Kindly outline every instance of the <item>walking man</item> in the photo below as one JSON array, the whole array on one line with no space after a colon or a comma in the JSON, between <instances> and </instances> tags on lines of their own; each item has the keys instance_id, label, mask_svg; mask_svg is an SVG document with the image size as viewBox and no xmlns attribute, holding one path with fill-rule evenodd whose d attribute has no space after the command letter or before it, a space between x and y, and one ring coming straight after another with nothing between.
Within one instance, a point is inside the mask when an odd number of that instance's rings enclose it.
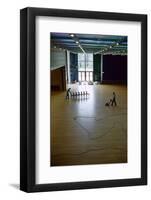
<instances>
[{"instance_id":1,"label":"walking man","mask_svg":"<svg viewBox=\"0 0 151 200\"><path fill-rule=\"evenodd\" d=\"M112 107L114 103L115 106L117 106L116 99L116 95L114 91L113 93L113 97L111 105Z\"/></svg>"}]
</instances>

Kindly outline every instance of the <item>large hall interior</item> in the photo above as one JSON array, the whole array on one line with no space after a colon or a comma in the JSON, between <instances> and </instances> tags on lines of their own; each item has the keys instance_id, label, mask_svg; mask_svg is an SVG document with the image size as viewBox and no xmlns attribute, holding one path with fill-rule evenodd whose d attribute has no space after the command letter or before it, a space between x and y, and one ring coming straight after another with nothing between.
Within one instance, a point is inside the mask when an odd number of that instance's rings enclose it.
<instances>
[{"instance_id":1,"label":"large hall interior","mask_svg":"<svg viewBox=\"0 0 151 200\"><path fill-rule=\"evenodd\" d=\"M50 114L51 123L50 142L50 166L68 166L77 165L100 164L110 164L127 163L127 106L127 63L128 47L127 36L113 35L84 34L74 33L56 33L52 32L50 36L50 85L51 89L50 100L51 107Z\"/></svg>"}]
</instances>

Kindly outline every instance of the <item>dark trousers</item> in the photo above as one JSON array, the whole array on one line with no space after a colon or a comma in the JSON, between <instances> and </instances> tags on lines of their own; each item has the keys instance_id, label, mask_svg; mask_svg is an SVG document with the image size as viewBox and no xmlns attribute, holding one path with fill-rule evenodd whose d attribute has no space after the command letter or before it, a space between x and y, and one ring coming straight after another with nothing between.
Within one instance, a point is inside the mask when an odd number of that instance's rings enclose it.
<instances>
[{"instance_id":1,"label":"dark trousers","mask_svg":"<svg viewBox=\"0 0 151 200\"><path fill-rule=\"evenodd\" d=\"M115 107L117 105L116 100L117 99L113 98L111 106L113 106L114 103Z\"/></svg>"}]
</instances>

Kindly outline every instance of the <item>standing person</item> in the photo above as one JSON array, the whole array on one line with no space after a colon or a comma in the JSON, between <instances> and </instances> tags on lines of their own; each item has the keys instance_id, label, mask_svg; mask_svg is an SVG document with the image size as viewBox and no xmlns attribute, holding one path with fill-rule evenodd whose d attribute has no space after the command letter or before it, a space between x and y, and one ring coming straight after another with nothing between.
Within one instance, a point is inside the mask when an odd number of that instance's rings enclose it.
<instances>
[{"instance_id":1,"label":"standing person","mask_svg":"<svg viewBox=\"0 0 151 200\"><path fill-rule=\"evenodd\" d=\"M66 99L69 99L69 93L71 96L71 89L70 87L67 91L66 95Z\"/></svg>"},{"instance_id":2,"label":"standing person","mask_svg":"<svg viewBox=\"0 0 151 200\"><path fill-rule=\"evenodd\" d=\"M113 97L111 105L112 107L114 103L115 106L117 106L116 99L116 95L114 91L113 93Z\"/></svg>"}]
</instances>

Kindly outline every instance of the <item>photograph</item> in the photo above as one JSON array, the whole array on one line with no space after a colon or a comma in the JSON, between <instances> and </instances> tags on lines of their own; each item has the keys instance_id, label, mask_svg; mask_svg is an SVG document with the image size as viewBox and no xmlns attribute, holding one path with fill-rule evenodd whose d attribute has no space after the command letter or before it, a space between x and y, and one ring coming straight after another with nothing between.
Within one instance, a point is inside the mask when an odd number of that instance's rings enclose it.
<instances>
[{"instance_id":1,"label":"photograph","mask_svg":"<svg viewBox=\"0 0 151 200\"><path fill-rule=\"evenodd\" d=\"M127 95L128 91L127 83L128 37L127 35L114 35L73 33L51 32L50 35L50 116L50 167L62 166L85 165L106 164L127 163L128 161L127 123L128 107Z\"/></svg>"},{"instance_id":2,"label":"photograph","mask_svg":"<svg viewBox=\"0 0 151 200\"><path fill-rule=\"evenodd\" d=\"M78 10L28 7L21 9L20 15L20 126L20 190L27 192L38 192L102 188L147 185L147 15L143 14Z\"/></svg>"}]
</instances>

